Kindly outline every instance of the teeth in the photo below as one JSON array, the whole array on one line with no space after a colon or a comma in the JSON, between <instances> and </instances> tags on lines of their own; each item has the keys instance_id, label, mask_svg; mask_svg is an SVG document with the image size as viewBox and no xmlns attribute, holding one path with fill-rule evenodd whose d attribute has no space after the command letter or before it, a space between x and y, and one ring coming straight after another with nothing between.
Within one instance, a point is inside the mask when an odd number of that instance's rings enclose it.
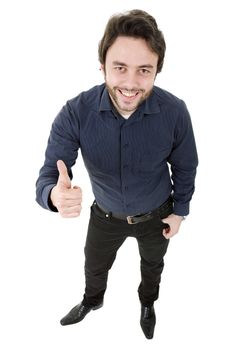
<instances>
[{"instance_id":1,"label":"teeth","mask_svg":"<svg viewBox=\"0 0 233 350\"><path fill-rule=\"evenodd\" d=\"M122 91L121 89L121 92L124 96L129 97L136 96L137 93L133 92L135 93L127 91Z\"/></svg>"}]
</instances>

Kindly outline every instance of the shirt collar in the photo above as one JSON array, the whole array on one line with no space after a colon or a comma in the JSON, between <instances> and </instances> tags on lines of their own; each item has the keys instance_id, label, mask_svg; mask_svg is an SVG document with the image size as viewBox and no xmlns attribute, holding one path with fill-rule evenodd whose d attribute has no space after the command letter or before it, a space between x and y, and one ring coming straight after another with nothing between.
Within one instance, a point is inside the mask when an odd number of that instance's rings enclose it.
<instances>
[{"instance_id":1,"label":"shirt collar","mask_svg":"<svg viewBox=\"0 0 233 350\"><path fill-rule=\"evenodd\" d=\"M100 102L99 111L101 111L112 110L113 108L112 102L111 102L108 91L107 90L106 85L105 87L102 94Z\"/></svg>"},{"instance_id":2,"label":"shirt collar","mask_svg":"<svg viewBox=\"0 0 233 350\"><path fill-rule=\"evenodd\" d=\"M143 114L150 114L159 113L160 111L160 106L158 100L158 96L155 91L156 89L156 87L154 86L151 94L143 103L139 108ZM113 106L106 87L105 86L100 102L99 111L113 110Z\"/></svg>"},{"instance_id":3,"label":"shirt collar","mask_svg":"<svg viewBox=\"0 0 233 350\"><path fill-rule=\"evenodd\" d=\"M142 112L145 114L150 114L159 113L160 111L160 106L158 100L158 96L155 91L156 91L156 87L154 86L151 93L149 97L144 101L143 106Z\"/></svg>"}]
</instances>

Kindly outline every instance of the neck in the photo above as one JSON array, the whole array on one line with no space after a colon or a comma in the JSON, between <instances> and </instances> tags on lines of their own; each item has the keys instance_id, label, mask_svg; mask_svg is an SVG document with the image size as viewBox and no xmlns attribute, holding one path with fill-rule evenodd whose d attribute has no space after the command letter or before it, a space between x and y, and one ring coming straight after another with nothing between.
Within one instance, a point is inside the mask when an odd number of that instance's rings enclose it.
<instances>
[{"instance_id":1,"label":"neck","mask_svg":"<svg viewBox=\"0 0 233 350\"><path fill-rule=\"evenodd\" d=\"M127 114L120 113L123 118L128 119L131 115L133 113Z\"/></svg>"},{"instance_id":2,"label":"neck","mask_svg":"<svg viewBox=\"0 0 233 350\"><path fill-rule=\"evenodd\" d=\"M123 111L119 109L116 103L112 97L110 93L109 95L111 100L114 106L117 111L123 118L127 119L135 112L133 111L127 111L123 112Z\"/></svg>"}]
</instances>

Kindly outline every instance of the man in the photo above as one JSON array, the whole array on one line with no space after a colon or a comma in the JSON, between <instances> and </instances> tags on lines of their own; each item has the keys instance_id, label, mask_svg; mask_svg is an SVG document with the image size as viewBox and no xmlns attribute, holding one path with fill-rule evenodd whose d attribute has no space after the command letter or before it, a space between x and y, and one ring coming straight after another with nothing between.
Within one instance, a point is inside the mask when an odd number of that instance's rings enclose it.
<instances>
[{"instance_id":1,"label":"man","mask_svg":"<svg viewBox=\"0 0 233 350\"><path fill-rule=\"evenodd\" d=\"M117 251L128 236L137 238L141 261L141 281L138 291L141 307L140 325L147 339L153 338L155 323L154 301L158 299L160 279L164 264L163 260L170 238L177 233L184 217L189 214L189 203L192 197L197 164L197 154L190 116L184 102L166 91L154 86L155 77L162 69L165 51L165 43L164 38L153 17L141 10L132 11L111 17L99 46L99 58L106 83L93 88L68 101L54 121L47 146L45 162L37 181L37 201L43 207L53 211L57 211L64 217L78 217L81 211L82 191L78 186L71 187L72 173L71 169L75 162L80 148L90 179L95 199L92 205L85 247L85 268L86 286L83 300L68 313L61 321L62 326L79 322L92 310L96 310L102 306L107 283L108 273L114 261ZM170 163L171 177L168 165Z\"/></svg>"}]
</instances>

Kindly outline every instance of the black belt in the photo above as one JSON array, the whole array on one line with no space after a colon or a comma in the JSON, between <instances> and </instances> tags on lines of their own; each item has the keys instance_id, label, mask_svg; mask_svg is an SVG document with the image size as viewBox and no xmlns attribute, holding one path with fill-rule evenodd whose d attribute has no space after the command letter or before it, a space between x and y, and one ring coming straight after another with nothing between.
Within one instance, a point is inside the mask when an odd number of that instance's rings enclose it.
<instances>
[{"instance_id":1,"label":"black belt","mask_svg":"<svg viewBox=\"0 0 233 350\"><path fill-rule=\"evenodd\" d=\"M95 200L93 204L97 206L100 211L104 214L106 218L112 217L113 218L127 221L129 225L130 224L136 224L142 222L144 222L150 220L156 215L158 215L161 211L162 210L167 209L165 208L173 203L172 197L169 197L167 201L165 202L159 207L153 210L146 213L129 216L123 215L125 214L120 214L109 212L108 212L97 204L97 203Z\"/></svg>"}]
</instances>

